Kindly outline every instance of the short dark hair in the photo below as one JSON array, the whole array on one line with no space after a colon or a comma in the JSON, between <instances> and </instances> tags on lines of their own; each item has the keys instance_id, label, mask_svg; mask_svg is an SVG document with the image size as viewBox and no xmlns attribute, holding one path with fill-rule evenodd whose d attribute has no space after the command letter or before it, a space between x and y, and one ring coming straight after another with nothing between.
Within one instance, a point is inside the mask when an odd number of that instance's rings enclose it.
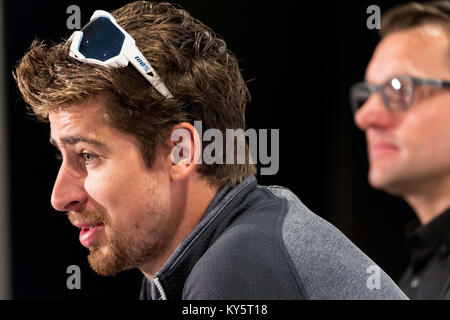
<instances>
[{"instance_id":1,"label":"short dark hair","mask_svg":"<svg viewBox=\"0 0 450 320\"><path fill-rule=\"evenodd\" d=\"M412 2L399 5L389 10L381 16L381 22L380 35L382 38L393 32L405 30L428 24L438 24L446 27L450 27L450 1L433 1L425 3Z\"/></svg>"},{"instance_id":2,"label":"short dark hair","mask_svg":"<svg viewBox=\"0 0 450 320\"><path fill-rule=\"evenodd\" d=\"M181 122L192 122L201 119L203 129L215 128L224 133L226 129L245 129L245 109L250 97L249 91L241 74L236 57L228 49L224 40L217 35L209 28L180 7L167 3L156 3L144 1L137 1L128 4L112 12L118 24L134 38L138 47L158 73L173 95L174 99L166 99L155 90L139 72L131 65L125 68L110 68L81 62L69 57L69 45L66 41L50 46L35 40L18 65L14 75L24 99L38 118L47 122L49 112L60 106L82 102L94 95L106 95L108 102L105 108L111 126L123 132L135 135L140 143L140 150L147 166L151 167L154 162L158 148L164 146L174 125ZM227 184L235 185L247 176L256 174L256 168L247 158L245 164L200 164L197 171L213 185L220 186Z\"/></svg>"}]
</instances>

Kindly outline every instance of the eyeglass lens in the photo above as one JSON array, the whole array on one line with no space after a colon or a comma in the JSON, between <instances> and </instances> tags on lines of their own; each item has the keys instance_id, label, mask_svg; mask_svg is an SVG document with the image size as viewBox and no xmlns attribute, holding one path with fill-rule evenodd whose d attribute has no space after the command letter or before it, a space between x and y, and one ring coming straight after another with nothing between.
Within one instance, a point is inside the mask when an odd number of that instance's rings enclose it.
<instances>
[{"instance_id":1,"label":"eyeglass lens","mask_svg":"<svg viewBox=\"0 0 450 320\"><path fill-rule=\"evenodd\" d=\"M369 84L363 83L356 85L351 89L351 100L352 108L354 112L358 111L367 101L374 92L381 91L383 101L388 109L395 111L408 109L412 103L414 87L412 79L405 77L395 77L385 83L380 87L371 89Z\"/></svg>"}]
</instances>

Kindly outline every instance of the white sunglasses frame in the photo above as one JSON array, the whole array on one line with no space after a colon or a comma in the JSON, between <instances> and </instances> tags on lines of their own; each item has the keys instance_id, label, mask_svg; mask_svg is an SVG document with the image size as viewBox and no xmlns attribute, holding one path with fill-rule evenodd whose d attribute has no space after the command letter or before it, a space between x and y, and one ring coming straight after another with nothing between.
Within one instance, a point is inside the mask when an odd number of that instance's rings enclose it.
<instances>
[{"instance_id":1,"label":"white sunglasses frame","mask_svg":"<svg viewBox=\"0 0 450 320\"><path fill-rule=\"evenodd\" d=\"M172 94L168 89L162 80L150 64L140 50L136 47L134 39L121 27L117 23L114 17L106 11L100 10L96 10L91 17L90 21L100 17L105 17L109 19L119 31L123 33L125 37L120 53L116 56L104 61L85 57L79 50L79 47L84 33L80 30L74 32L69 39L71 42L69 55L74 58L83 62L105 66L116 67L126 67L129 62L145 77L160 94L167 98L173 98Z\"/></svg>"}]
</instances>

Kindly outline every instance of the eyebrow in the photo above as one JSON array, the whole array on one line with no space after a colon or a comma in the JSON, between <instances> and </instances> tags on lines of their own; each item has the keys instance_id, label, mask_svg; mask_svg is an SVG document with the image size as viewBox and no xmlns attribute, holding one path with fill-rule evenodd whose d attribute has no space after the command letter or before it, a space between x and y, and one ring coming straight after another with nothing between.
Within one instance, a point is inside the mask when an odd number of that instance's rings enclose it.
<instances>
[{"instance_id":1,"label":"eyebrow","mask_svg":"<svg viewBox=\"0 0 450 320\"><path fill-rule=\"evenodd\" d=\"M74 136L69 136L61 137L60 139L63 144L71 145L75 145L79 143L84 143L97 147L104 149L107 149L105 144L102 142L80 135L72 135ZM51 137L50 136L49 142L54 146L59 149L58 146L57 142Z\"/></svg>"}]
</instances>

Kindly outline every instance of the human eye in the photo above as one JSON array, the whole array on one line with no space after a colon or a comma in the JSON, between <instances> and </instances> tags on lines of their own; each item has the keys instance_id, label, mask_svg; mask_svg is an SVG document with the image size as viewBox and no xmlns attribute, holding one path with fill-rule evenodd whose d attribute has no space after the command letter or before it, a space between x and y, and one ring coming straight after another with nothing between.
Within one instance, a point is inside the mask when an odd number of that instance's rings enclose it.
<instances>
[{"instance_id":1,"label":"human eye","mask_svg":"<svg viewBox=\"0 0 450 320\"><path fill-rule=\"evenodd\" d=\"M409 108L411 104L413 96L414 86L411 78L407 77L398 76L393 78L388 82L384 85L384 93L389 101L390 107L394 110L404 110Z\"/></svg>"},{"instance_id":2,"label":"human eye","mask_svg":"<svg viewBox=\"0 0 450 320\"><path fill-rule=\"evenodd\" d=\"M95 154L88 152L82 151L79 155L81 159L84 163L84 164L89 165L93 163L98 160L99 157Z\"/></svg>"}]
</instances>

